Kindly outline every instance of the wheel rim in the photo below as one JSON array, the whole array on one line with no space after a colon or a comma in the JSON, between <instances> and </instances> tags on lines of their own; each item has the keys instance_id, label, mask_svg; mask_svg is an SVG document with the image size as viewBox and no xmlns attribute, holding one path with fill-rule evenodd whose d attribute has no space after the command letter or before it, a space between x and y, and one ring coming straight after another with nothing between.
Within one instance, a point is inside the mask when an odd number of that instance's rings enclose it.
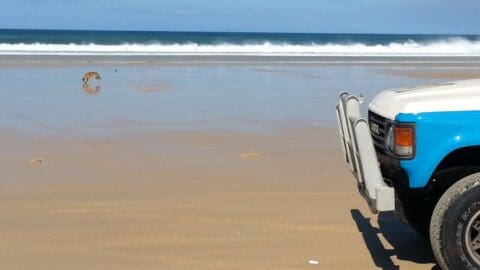
<instances>
[{"instance_id":1,"label":"wheel rim","mask_svg":"<svg viewBox=\"0 0 480 270\"><path fill-rule=\"evenodd\" d=\"M467 226L466 235L465 233L467 252L468 250L469 255L473 258L478 265L480 265L480 211L478 211L470 220Z\"/></svg>"}]
</instances>

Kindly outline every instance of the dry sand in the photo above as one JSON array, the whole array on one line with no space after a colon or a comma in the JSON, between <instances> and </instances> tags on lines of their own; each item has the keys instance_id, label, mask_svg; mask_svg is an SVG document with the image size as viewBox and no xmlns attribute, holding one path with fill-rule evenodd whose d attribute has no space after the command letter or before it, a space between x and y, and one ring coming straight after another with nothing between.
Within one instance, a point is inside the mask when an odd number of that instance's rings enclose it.
<instances>
[{"instance_id":1,"label":"dry sand","mask_svg":"<svg viewBox=\"0 0 480 270\"><path fill-rule=\"evenodd\" d=\"M390 215L383 215L378 219L371 214L357 192L352 178L343 163L334 129L286 129L269 132L180 132L136 134L106 138L96 137L38 137L4 134L0 139L2 153L0 160L2 176L0 202L0 263L2 269L377 269L396 269L431 269L433 260L427 242L410 230L408 226ZM242 158L242 154L257 152L254 158Z\"/></svg>"}]
</instances>

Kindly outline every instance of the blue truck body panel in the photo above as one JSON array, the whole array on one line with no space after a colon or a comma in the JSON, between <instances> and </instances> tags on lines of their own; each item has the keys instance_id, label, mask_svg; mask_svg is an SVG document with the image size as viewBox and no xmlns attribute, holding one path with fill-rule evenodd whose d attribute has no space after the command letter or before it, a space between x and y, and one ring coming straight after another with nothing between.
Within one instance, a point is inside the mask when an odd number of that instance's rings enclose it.
<instances>
[{"instance_id":1,"label":"blue truck body panel","mask_svg":"<svg viewBox=\"0 0 480 270\"><path fill-rule=\"evenodd\" d=\"M409 113L401 113L396 116L395 120L398 122L415 123L416 137L416 153L414 159L400 161L401 166L407 174L409 179L409 184L411 188L421 188L427 185L435 169L444 158L450 153L461 148L480 145L480 111L451 111L447 112Z\"/></svg>"}]
</instances>

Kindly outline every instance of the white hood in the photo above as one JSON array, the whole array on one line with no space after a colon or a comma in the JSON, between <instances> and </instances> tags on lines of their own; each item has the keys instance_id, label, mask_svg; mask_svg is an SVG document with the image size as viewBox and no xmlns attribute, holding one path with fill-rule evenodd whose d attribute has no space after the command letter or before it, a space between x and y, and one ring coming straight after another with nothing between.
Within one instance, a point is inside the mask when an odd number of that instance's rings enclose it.
<instances>
[{"instance_id":1,"label":"white hood","mask_svg":"<svg viewBox=\"0 0 480 270\"><path fill-rule=\"evenodd\" d=\"M457 81L437 84L417 86L408 88L397 89L384 91L377 95L373 101L369 105L370 110L389 119L394 120L398 113L413 113L430 112L453 111L463 111L480 110L480 79Z\"/></svg>"}]
</instances>

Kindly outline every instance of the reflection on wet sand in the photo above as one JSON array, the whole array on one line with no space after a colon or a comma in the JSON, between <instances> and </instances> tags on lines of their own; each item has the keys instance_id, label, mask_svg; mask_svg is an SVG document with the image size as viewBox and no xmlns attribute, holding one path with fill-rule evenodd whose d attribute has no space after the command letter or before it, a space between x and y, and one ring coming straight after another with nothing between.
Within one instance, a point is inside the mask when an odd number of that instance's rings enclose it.
<instances>
[{"instance_id":1,"label":"reflection on wet sand","mask_svg":"<svg viewBox=\"0 0 480 270\"><path fill-rule=\"evenodd\" d=\"M95 95L99 94L100 90L101 90L101 86L98 84L93 85L95 86L90 86L89 83L83 83L83 91L88 94L91 95Z\"/></svg>"}]
</instances>

